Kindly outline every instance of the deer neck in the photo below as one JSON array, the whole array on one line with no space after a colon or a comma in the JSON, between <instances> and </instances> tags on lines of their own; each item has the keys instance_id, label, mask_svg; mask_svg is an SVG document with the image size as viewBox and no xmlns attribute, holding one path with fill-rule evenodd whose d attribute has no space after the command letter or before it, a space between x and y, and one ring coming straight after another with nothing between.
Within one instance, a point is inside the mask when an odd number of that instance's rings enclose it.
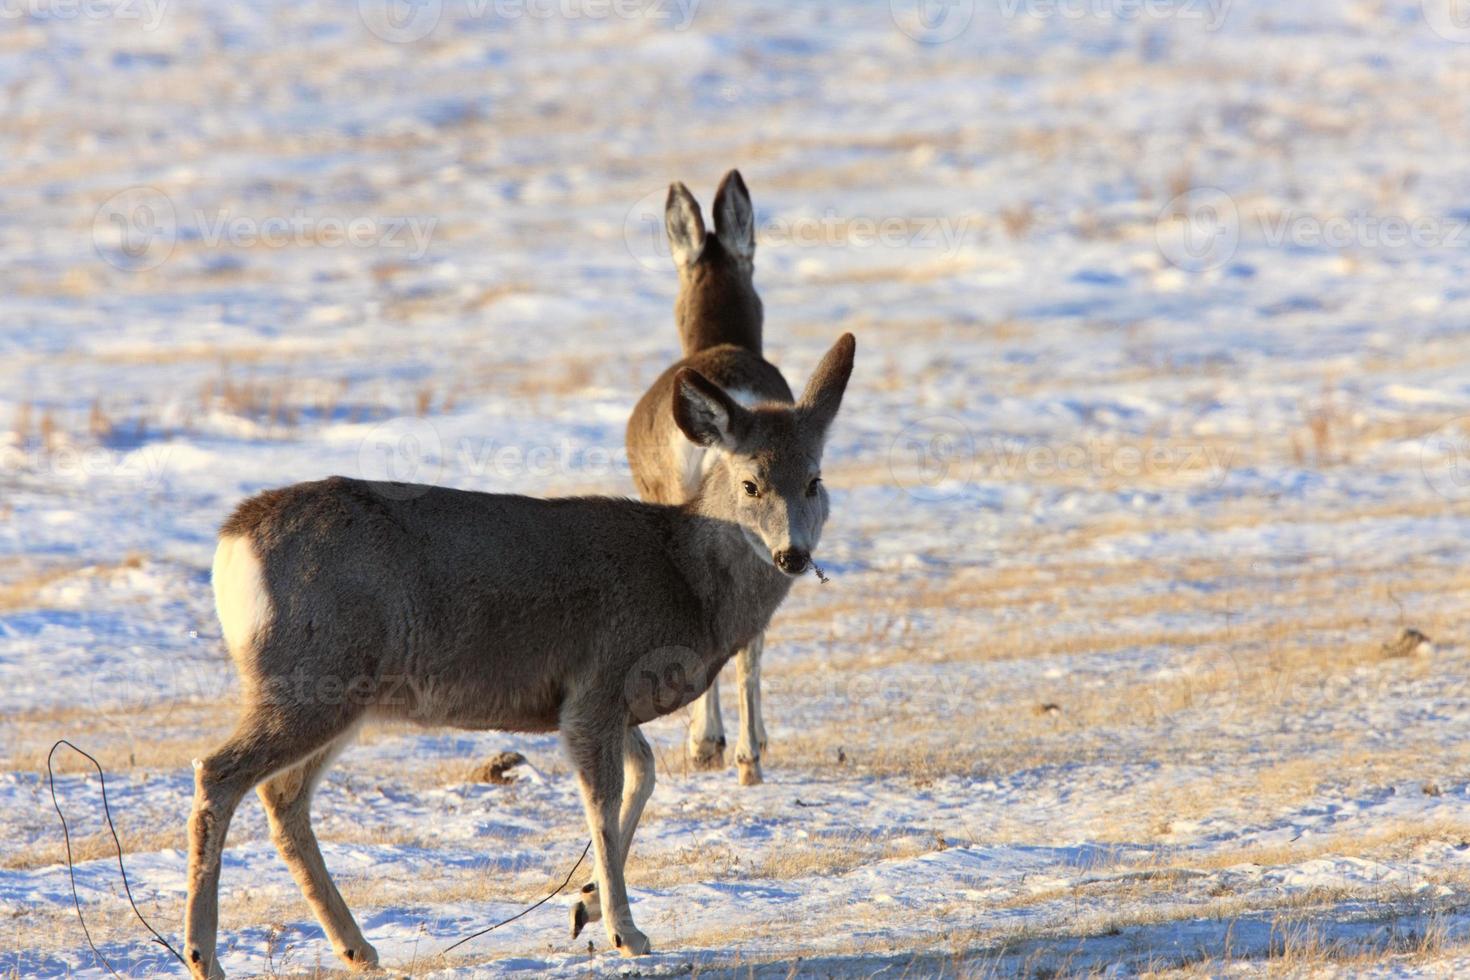
<instances>
[{"instance_id":1,"label":"deer neck","mask_svg":"<svg viewBox=\"0 0 1470 980\"><path fill-rule=\"evenodd\" d=\"M748 266L743 272L730 269L718 270L697 266L682 276L680 293L676 302L676 318L685 357L705 349L726 344L738 346L758 355L762 353L763 305L751 282Z\"/></svg>"},{"instance_id":2,"label":"deer neck","mask_svg":"<svg viewBox=\"0 0 1470 980\"><path fill-rule=\"evenodd\" d=\"M728 654L745 644L765 627L794 582L752 548L740 526L709 505L711 483L725 478L718 470L710 474L700 492L680 507L674 550L681 572L692 594L697 598L704 613L715 649Z\"/></svg>"}]
</instances>

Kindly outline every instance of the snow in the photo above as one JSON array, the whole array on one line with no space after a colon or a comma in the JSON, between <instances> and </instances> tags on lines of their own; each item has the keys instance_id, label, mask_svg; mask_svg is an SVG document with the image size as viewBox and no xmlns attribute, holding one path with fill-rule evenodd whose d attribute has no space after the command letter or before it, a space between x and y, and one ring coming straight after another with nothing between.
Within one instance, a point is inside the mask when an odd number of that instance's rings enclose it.
<instances>
[{"instance_id":1,"label":"snow","mask_svg":"<svg viewBox=\"0 0 1470 980\"><path fill-rule=\"evenodd\" d=\"M1470 889L1470 655L1463 643L1470 397L1466 43L1419 2L1156 4L967 2L927 28L915 3L637 5L640 16L507 13L502 5L430 0L427 36L385 40L377 0L316 6L256 0L227 6L34 4L0 23L6 105L0 203L0 757L0 971L35 977L103 975L76 925L42 762L62 735L103 758L135 896L158 929L177 938L184 894L183 828L193 790L187 760L227 732L234 687L207 584L215 529L236 501L261 488L338 473L537 494L632 492L621 437L629 408L678 350L670 312L677 281L658 232L667 181L682 178L707 208L723 170L739 165L755 199L768 352L798 384L841 330L859 336L858 370L825 459L834 512L818 559L834 583L799 582L766 648L767 783L750 789L682 762L683 717L650 724L660 778L629 864L634 911L656 954L620 961L598 926L570 942L564 897L440 959L458 937L521 910L563 878L585 842L577 794L554 738L391 729L369 734L328 775L314 807L326 860L385 965L430 976L972 973L1328 970L1379 976L1464 973ZM233 823L223 874L221 948L236 976L336 965L249 799ZM78 889L102 951L129 976L174 971L125 911L115 861L99 846L77 864ZM82 839L102 830L96 780L68 763L56 789ZM504 749L530 758L510 787L467 782L468 765ZM1435 642L1427 658L1383 659L1374 652L1411 624Z\"/></svg>"}]
</instances>

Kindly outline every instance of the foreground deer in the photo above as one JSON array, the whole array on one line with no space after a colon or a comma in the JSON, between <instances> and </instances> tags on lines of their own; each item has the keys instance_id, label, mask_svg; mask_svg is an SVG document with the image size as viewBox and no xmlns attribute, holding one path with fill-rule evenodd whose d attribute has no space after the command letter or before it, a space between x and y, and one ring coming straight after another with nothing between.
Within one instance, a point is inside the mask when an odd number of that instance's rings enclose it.
<instances>
[{"instance_id":1,"label":"foreground deer","mask_svg":"<svg viewBox=\"0 0 1470 980\"><path fill-rule=\"evenodd\" d=\"M558 730L579 782L595 852L596 883L585 889L613 944L629 956L647 952L650 944L632 920L622 873L630 843L654 782L654 757L637 724L681 708L703 692L725 662L763 630L816 545L830 506L818 474L823 445L851 373L856 342L848 333L827 352L799 402L745 407L700 373L684 368L671 379L664 408L685 438L709 452L698 491L677 507L606 498L538 499L336 478L265 492L244 502L222 526L212 574L222 630L242 681L243 713L236 732L196 768L196 792L190 827L185 953L195 976L221 977L216 944L220 860L231 816L244 794L257 785L276 844L339 956L354 968L372 967L377 960L327 873L308 816L310 796L328 765L366 718L399 718L432 725L539 732Z\"/></svg>"},{"instance_id":2,"label":"foreground deer","mask_svg":"<svg viewBox=\"0 0 1470 980\"><path fill-rule=\"evenodd\" d=\"M707 449L685 440L666 408L677 372L690 367L723 387L733 398L745 404L792 402L792 392L779 371L762 357L763 306L753 286L754 221L750 197L739 172L731 169L722 180L714 200L714 235L707 235L698 203L682 183L671 184L666 206L666 229L681 283L675 313L685 358L664 372L639 401L627 426L627 451L634 481L643 500L674 505L695 496L707 466ZM763 630L749 638L735 656L741 721L735 756L741 785L761 783L761 759L767 741L760 703L760 664L764 643ZM688 752L699 769L723 768L726 742L720 709L717 679L711 678L710 689L693 704ZM792 573L804 572L809 556L799 547L786 556Z\"/></svg>"}]
</instances>

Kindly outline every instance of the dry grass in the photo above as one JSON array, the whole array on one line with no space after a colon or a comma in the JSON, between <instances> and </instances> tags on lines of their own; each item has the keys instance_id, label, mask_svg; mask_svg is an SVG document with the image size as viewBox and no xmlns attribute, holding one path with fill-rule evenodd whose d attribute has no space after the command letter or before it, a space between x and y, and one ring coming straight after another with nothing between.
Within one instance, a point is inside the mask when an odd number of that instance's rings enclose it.
<instances>
[{"instance_id":1,"label":"dry grass","mask_svg":"<svg viewBox=\"0 0 1470 980\"><path fill-rule=\"evenodd\" d=\"M1213 650L1194 674L1161 679L1126 671L1065 701L1059 714L991 709L928 731L922 710L903 717L914 737L897 744L853 740L872 710L861 703L781 737L768 755L767 766L831 776L838 747L847 746L843 773L925 781L984 771L989 776L1036 766L1110 760L1110 748L1098 736L1121 727L1159 725L1218 710L1217 698L1235 698L1238 722L1277 717L1303 697L1320 697L1334 679L1364 670L1412 673L1425 665L1381 659L1376 636L1353 645L1300 642L1304 633L1352 634L1365 617L1335 615L1329 575L1315 571L1299 580L1300 597L1267 597L1280 580L1244 581L1233 600L1319 610L1309 619L1287 620L1264 631L1223 626L1204 643L1179 638L1175 649ZM1316 797L1342 772L1364 782L1464 769L1470 754L1438 755L1427 767L1416 749L1385 749L1342 740L1335 750L1263 764L1250 745L1207 727L1187 735L1172 727L1170 741L1129 761L1140 764L1201 751L1211 754L1216 774L1197 781L1144 785L1091 835L1096 842L1163 844L1149 859L1099 863L1090 884L1004 896L996 907L1047 908L1049 903L1110 900L1144 909L1110 917L1088 914L1048 942L1195 918L1256 914L1260 908L1227 892L1182 904L1175 893L1182 876L1241 865L1284 866L1332 855L1392 860L1429 841L1458 842L1470 836L1470 826L1447 820L1387 827L1369 835L1334 835L1289 844L1197 851L1167 845L1174 823L1204 818L1226 801L1244 817L1278 813ZM934 849L933 838L911 833L877 838L857 834L753 856L722 848L635 854L630 872L644 887L666 887L705 879L815 879ZM915 610L995 610L1006 603L1033 604L1075 576L1095 584L1093 601L1105 610L1111 589L1130 616L1173 609L1178 597L1138 595L1139 582L1079 566L1055 569L1020 567L994 572L996 594L976 588L987 573L967 573L919 592ZM1442 946L1430 936L1368 951L1300 926L1349 901L1375 900L1380 894L1316 890L1284 896L1273 907L1282 918L1281 940L1266 956L1273 972L1373 963L1384 957L1432 957ZM442 873L431 884L362 878L342 882L349 901L360 908L452 900L530 902L545 888L544 867L506 876ZM167 732L155 729L138 747L149 768L183 766L203 741L198 724L220 730L219 709L176 707ZM902 661L889 651L893 630L877 615L868 634L845 637L838 671L851 675ZM960 947L959 965L984 963L995 949L1046 938L978 933L958 938L936 935L932 948L914 952L938 956ZM305 914L290 898L236 895L225 903L229 921L291 921ZM834 593L835 598L802 608L784 628L787 643L804 631L830 630L834 615L863 612L864 602ZM333 828L324 840L433 846L408 824L397 830ZM476 759L431 764L393 777L396 785L442 785L465 778ZM989 843L1047 840L1048 828L1003 821L977 835ZM155 834L126 832L128 851L181 847L182 827ZM680 937L680 945L728 948L740 942L739 929ZM60 859L54 844L4 862L8 867L36 867ZM1192 963L1160 965L1188 975L1234 961L1216 951ZM1073 657L1117 647L1093 635L1060 647ZM111 839L94 835L77 841L83 857L109 857ZM9 728L32 731L66 712L39 713L8 721ZM761 935L800 944L804 924L775 925ZM25 739L10 768L33 768L39 739ZM1191 568L1191 574L1219 579L1233 566L1221 560ZM784 667L773 657L769 674L810 672L811 657ZM389 725L364 733L369 742L398 737L405 729ZM1042 659L1057 647L1042 643L1014 655ZM1004 687L985 691L987 702L1004 704L1011 694ZM878 922L876 909L858 908L855 920ZM30 922L21 931L40 938L48 927ZM912 650L934 639L912 636ZM1095 616L1084 603L1072 616ZM773 711L795 710L777 698ZM1018 699L1033 680L1013 688Z\"/></svg>"},{"instance_id":2,"label":"dry grass","mask_svg":"<svg viewBox=\"0 0 1470 980\"><path fill-rule=\"evenodd\" d=\"M186 844L185 829L181 826L171 828L152 830L139 830L119 829L119 837L125 855L157 852L163 850L183 850ZM24 851L0 856L0 868L12 870L31 869L63 864L66 859L65 842L58 840L29 847ZM87 834L73 834L71 840L71 853L74 861L81 862L99 859L115 859L117 847L110 832L104 831Z\"/></svg>"},{"instance_id":3,"label":"dry grass","mask_svg":"<svg viewBox=\"0 0 1470 980\"><path fill-rule=\"evenodd\" d=\"M881 861L908 858L934 850L936 846L935 836L908 832L876 834L854 831L838 836L823 836L815 846L804 848L783 848L763 852L753 857L732 846L703 843L656 855L640 854L636 849L629 863L629 875L648 887L666 887L707 880L791 880L812 877L827 877L856 870Z\"/></svg>"},{"instance_id":4,"label":"dry grass","mask_svg":"<svg viewBox=\"0 0 1470 980\"><path fill-rule=\"evenodd\" d=\"M31 402L25 401L18 404L12 424L12 440L18 445L25 446L29 441L33 424L32 418L33 414L33 407Z\"/></svg>"},{"instance_id":5,"label":"dry grass","mask_svg":"<svg viewBox=\"0 0 1470 980\"><path fill-rule=\"evenodd\" d=\"M85 571L90 574L105 575L120 570L140 568L146 557L139 553L131 553L117 563L99 565L63 564L52 564L37 568L20 567L12 574L0 573L0 612L14 612L33 608L41 592L49 585Z\"/></svg>"},{"instance_id":6,"label":"dry grass","mask_svg":"<svg viewBox=\"0 0 1470 980\"><path fill-rule=\"evenodd\" d=\"M1459 848L1470 842L1470 820L1441 817L1428 820L1413 820L1396 822L1367 831L1316 836L1309 840L1272 845L1253 845L1240 848L1228 848L1187 858L1187 866L1203 870L1219 869L1247 864L1265 867L1289 866L1324 857L1361 858L1387 862L1408 857L1416 849L1427 843L1442 843Z\"/></svg>"},{"instance_id":7,"label":"dry grass","mask_svg":"<svg viewBox=\"0 0 1470 980\"><path fill-rule=\"evenodd\" d=\"M1296 978L1349 975L1373 968L1393 967L1402 970L1423 971L1425 975L1450 976L1434 964L1452 951L1465 949L1464 939L1451 939L1442 921L1431 916L1422 928L1412 926L1390 929L1386 940L1366 943L1331 938L1321 922L1284 917L1273 925L1273 941L1263 955L1232 955L1229 949L1221 956L1205 955L1183 964L1143 974L1148 977L1195 978L1217 977L1243 968L1274 978Z\"/></svg>"},{"instance_id":8,"label":"dry grass","mask_svg":"<svg viewBox=\"0 0 1470 980\"><path fill-rule=\"evenodd\" d=\"M958 778L1019 779L1039 793L1093 767L1155 767L1075 831L1104 850L1092 868L1058 870L1074 880L937 906L923 975L945 961L955 976L983 975L1028 943L1057 945L1197 918L1278 915L1280 941L1248 956L1280 975L1346 969L1394 956L1411 963L1444 950L1428 933L1368 950L1313 930L1312 922L1336 922L1346 907L1401 900L1394 888L1299 890L1266 902L1209 883L1225 869L1246 865L1281 869L1319 858L1356 857L1388 863L1412 858L1417 849L1470 841L1470 824L1450 819L1412 821L1285 842L1200 845L1194 825L1220 818L1269 825L1323 797L1386 784L1455 784L1470 765L1470 747L1375 742L1350 725L1319 736L1292 731L1296 718L1352 718L1375 701L1435 679L1437 697L1466 697L1467 655L1456 640L1470 591L1470 573L1434 560L1389 565L1371 554L1240 557L1216 554L1145 564L1112 561L1093 550L1136 535L1219 534L1307 522L1325 528L1443 515L1454 504L1437 500L1386 501L1322 510L1310 503L1242 499L1200 515L1109 512L1066 527L1016 528L1000 565L950 568L942 576L887 567L826 589L798 588L770 631L765 703L776 728L765 766L793 780L846 784L869 777L919 788ZM101 721L85 706L20 713L0 722L1 759L8 771L39 772L55 732L83 727L111 773L179 772L227 733L234 707L226 700L109 711ZM635 851L629 871L640 887L670 887L708 880L825 879L884 861L911 859L937 847L932 828L870 834L823 835L777 848L693 847ZM484 391L563 399L652 367L609 363L589 355L541 365L469 364L463 378L417 381L354 403L428 415ZM230 367L201 389L197 413L250 417L280 435L312 418L340 415L352 394L346 381L317 385ZM544 892L548 869L530 861L507 875L449 869L411 882L372 875L342 880L350 902L361 908L449 901L530 902ZM1300 429L1303 465L1336 465L1386 441L1433 429L1432 419L1364 421L1330 388ZM944 827L948 842L1052 846L1054 828L1026 808L994 814L983 827ZM323 841L436 848L432 828L409 819L390 825L331 821L320 828ZM467 758L366 773L366 778L409 793L464 782L480 760ZM227 891L227 921L297 921L307 914L295 896ZM30 608L44 588L76 567L0 569L0 612ZM948 926L1000 909L1031 909L1052 925L1026 935ZM1440 648L1432 657L1385 658L1380 646L1405 624L1422 628ZM128 852L181 848L183 827L141 828L123 820ZM896 477L883 460L830 467L833 484L890 486ZM1243 960L1214 948L1192 961L1160 963L1160 971L1202 976ZM50 841L0 857L3 868L36 868L60 861L60 843ZM59 916L22 917L16 942L52 943ZM681 945L730 948L745 934L728 928L678 938ZM93 439L132 423L96 402L87 426ZM810 924L774 923L760 935L810 947ZM1092 490L1117 489L1119 480L1062 474L1042 479ZM110 857L111 837L92 834L75 840L83 859ZM874 903L851 910L853 928L881 925L887 911ZM400 739L412 727L384 724L362 733L368 745ZM1022 963L1068 976L1067 959L1022 952ZM745 805L735 794L708 809L710 819L737 818ZM661 775L683 778L685 761L677 749L660 757ZM1262 459L1286 453L1278 438L1247 450ZM556 779L566 770L554 756L533 761ZM888 952L882 942L858 938L847 950ZM1162 434L1138 444L1172 450L1183 444ZM365 778L348 754L344 788ZM496 802L515 806L515 785L497 790ZM130 928L108 910L100 923ZM995 325L997 343L1018 326ZM883 526L848 529L877 537ZM232 844L259 832L240 828ZM24 428L38 440L34 414ZM63 758L65 772L87 769Z\"/></svg>"},{"instance_id":9,"label":"dry grass","mask_svg":"<svg viewBox=\"0 0 1470 980\"><path fill-rule=\"evenodd\" d=\"M79 566L57 566L28 573L22 576L0 583L0 612L13 612L30 608L38 593L48 585L65 578L74 573Z\"/></svg>"}]
</instances>

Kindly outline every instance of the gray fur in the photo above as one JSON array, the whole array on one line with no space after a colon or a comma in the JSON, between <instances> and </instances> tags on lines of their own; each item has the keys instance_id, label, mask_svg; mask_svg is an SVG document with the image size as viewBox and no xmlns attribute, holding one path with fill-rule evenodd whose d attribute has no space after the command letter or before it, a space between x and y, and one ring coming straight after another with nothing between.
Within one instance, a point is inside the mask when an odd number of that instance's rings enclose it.
<instances>
[{"instance_id":1,"label":"gray fur","mask_svg":"<svg viewBox=\"0 0 1470 980\"><path fill-rule=\"evenodd\" d=\"M706 235L698 203L681 182L671 186L665 215L681 284L674 311L684 356L659 376L636 404L627 426L626 443L634 483L643 500L679 504L690 492L688 448L680 441L674 418L667 408L674 394L674 379L681 370L689 367L726 390L771 404L791 404L792 391L778 369L762 357L763 307L753 283L755 224L751 199L739 171L731 169L721 181L714 203L715 235ZM742 725L737 757L742 784L761 782L760 758L766 742L759 704L759 657L763 644L758 636L736 663L740 678ZM724 764L724 740L717 683L695 706L689 751L698 768L718 768ZM698 249L689 245L697 237Z\"/></svg>"},{"instance_id":2,"label":"gray fur","mask_svg":"<svg viewBox=\"0 0 1470 980\"><path fill-rule=\"evenodd\" d=\"M742 262L749 263L753 258L755 246L755 227L752 202L739 171L733 169L725 175L717 191L713 209L715 220L716 236L729 254Z\"/></svg>"},{"instance_id":3,"label":"gray fur","mask_svg":"<svg viewBox=\"0 0 1470 980\"><path fill-rule=\"evenodd\" d=\"M703 692L728 658L759 635L793 583L755 543L780 542L798 523L818 533L827 513L826 495L807 496L809 475L819 462L831 404L851 371L855 342L844 334L818 369L822 392L797 405L746 410L729 402L724 425L692 434L724 446L696 496L677 506L607 498L542 499L336 478L267 491L243 503L221 528L221 552L248 541L270 610L250 636L230 639L244 694L242 719L232 738L196 766L196 795L190 830L186 955L196 976L222 976L215 955L219 861L231 814L246 791L260 783L276 841L338 953L353 968L371 967L377 960L328 877L306 815L312 787L332 757L364 719L385 718L474 729L559 731L580 783L597 856L598 910L614 943L629 955L648 951L647 939L634 926L623 881L623 862L654 779L651 753L635 725L678 709ZM724 395L707 380L687 371L673 382L682 418L706 411ZM758 478L768 493L750 498L740 482ZM227 578L216 580L216 591L239 587Z\"/></svg>"},{"instance_id":4,"label":"gray fur","mask_svg":"<svg viewBox=\"0 0 1470 980\"><path fill-rule=\"evenodd\" d=\"M762 350L763 305L753 285L754 219L751 201L738 171L730 170L723 179L716 197L715 235L707 235L698 203L682 183L671 184L666 206L666 227L681 285L674 309L684 356L722 345L734 345L760 358ZM724 378L712 377L717 383L726 384Z\"/></svg>"}]
</instances>

